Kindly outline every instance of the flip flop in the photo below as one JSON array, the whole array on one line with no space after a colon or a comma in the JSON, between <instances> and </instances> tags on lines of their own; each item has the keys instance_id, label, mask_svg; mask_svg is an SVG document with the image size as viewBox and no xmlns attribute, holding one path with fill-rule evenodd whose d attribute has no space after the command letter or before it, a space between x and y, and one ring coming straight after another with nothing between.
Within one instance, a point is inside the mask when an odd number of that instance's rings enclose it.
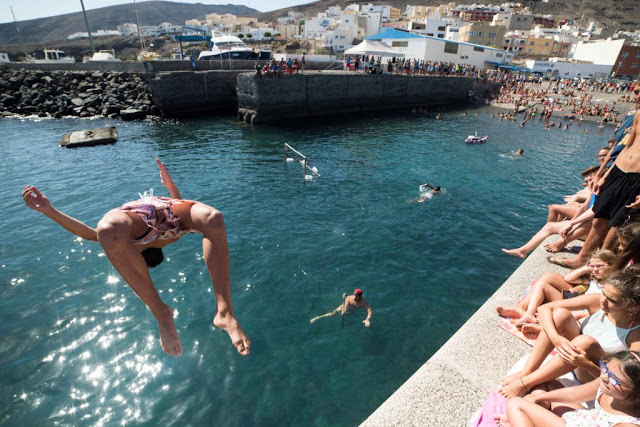
<instances>
[{"instance_id":1,"label":"flip flop","mask_svg":"<svg viewBox=\"0 0 640 427\"><path fill-rule=\"evenodd\" d=\"M548 262L555 264L562 267L570 269L574 269L575 268L571 266L564 263L561 258L557 258L554 256L550 256L546 258Z\"/></svg>"}]
</instances>

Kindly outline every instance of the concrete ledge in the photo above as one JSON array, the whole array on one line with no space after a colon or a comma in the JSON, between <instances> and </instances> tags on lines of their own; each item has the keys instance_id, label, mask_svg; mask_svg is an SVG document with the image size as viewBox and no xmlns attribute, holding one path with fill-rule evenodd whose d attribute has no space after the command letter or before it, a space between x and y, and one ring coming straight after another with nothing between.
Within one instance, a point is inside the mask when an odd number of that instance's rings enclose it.
<instances>
[{"instance_id":1,"label":"concrete ledge","mask_svg":"<svg viewBox=\"0 0 640 427\"><path fill-rule=\"evenodd\" d=\"M545 261L548 254L544 249L544 243L557 240L558 236L552 236L533 252L507 280L485 303L434 355L370 416L363 422L361 426L466 426L473 415L482 407L490 392L496 388L500 379L522 356L530 351L530 347L515 337L497 327L499 318L495 310L497 305L511 305L517 300L529 283L545 272L552 271L564 274L569 271ZM503 256L497 252L496 257Z\"/></svg>"},{"instance_id":2,"label":"concrete ledge","mask_svg":"<svg viewBox=\"0 0 640 427\"><path fill-rule=\"evenodd\" d=\"M240 74L237 80L238 114L241 119L254 123L333 115L348 113L404 108L462 104L469 102L469 93L482 96L496 87L497 83L472 78L445 76L413 76L382 74L359 74L340 71L325 71L323 72L309 72L292 76L286 75L276 78L257 76L253 73Z\"/></svg>"}]
</instances>

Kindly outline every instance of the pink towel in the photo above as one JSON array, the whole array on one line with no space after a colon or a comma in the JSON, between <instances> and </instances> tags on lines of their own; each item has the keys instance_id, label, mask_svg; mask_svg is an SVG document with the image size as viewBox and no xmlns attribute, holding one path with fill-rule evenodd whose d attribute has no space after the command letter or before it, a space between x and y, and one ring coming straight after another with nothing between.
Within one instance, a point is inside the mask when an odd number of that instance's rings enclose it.
<instances>
[{"instance_id":1,"label":"pink towel","mask_svg":"<svg viewBox=\"0 0 640 427\"><path fill-rule=\"evenodd\" d=\"M506 411L507 399L496 392L498 391L491 391L490 395L483 406L477 419L468 425L471 427L495 427L496 423L494 416L497 414L504 414Z\"/></svg>"}]
</instances>

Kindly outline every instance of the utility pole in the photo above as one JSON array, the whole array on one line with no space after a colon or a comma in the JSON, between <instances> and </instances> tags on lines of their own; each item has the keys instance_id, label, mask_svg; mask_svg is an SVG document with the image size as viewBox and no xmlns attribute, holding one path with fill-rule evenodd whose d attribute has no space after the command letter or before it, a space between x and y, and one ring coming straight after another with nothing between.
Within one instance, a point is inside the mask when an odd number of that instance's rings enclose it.
<instances>
[{"instance_id":1,"label":"utility pole","mask_svg":"<svg viewBox=\"0 0 640 427\"><path fill-rule=\"evenodd\" d=\"M137 30L139 38L141 49L142 52L144 50L144 46L143 41L141 36L140 27L140 23L139 16L136 3L135 0L133 0L136 17L137 26Z\"/></svg>"},{"instance_id":2,"label":"utility pole","mask_svg":"<svg viewBox=\"0 0 640 427\"><path fill-rule=\"evenodd\" d=\"M89 26L88 20L86 15L86 11L83 2L83 0L80 0L83 12L85 23L86 25L89 38L92 51L95 55L95 49L91 33Z\"/></svg>"}]
</instances>

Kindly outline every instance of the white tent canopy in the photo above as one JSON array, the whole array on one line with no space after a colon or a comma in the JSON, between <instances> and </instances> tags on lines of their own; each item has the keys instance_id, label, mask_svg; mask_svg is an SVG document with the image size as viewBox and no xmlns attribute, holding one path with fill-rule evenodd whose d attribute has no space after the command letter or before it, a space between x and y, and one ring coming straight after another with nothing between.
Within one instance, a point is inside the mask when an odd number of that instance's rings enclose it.
<instances>
[{"instance_id":1,"label":"white tent canopy","mask_svg":"<svg viewBox=\"0 0 640 427\"><path fill-rule=\"evenodd\" d=\"M386 44L380 41L364 40L362 43L344 51L344 55L369 55L387 57L404 57L404 54L395 50Z\"/></svg>"}]
</instances>

